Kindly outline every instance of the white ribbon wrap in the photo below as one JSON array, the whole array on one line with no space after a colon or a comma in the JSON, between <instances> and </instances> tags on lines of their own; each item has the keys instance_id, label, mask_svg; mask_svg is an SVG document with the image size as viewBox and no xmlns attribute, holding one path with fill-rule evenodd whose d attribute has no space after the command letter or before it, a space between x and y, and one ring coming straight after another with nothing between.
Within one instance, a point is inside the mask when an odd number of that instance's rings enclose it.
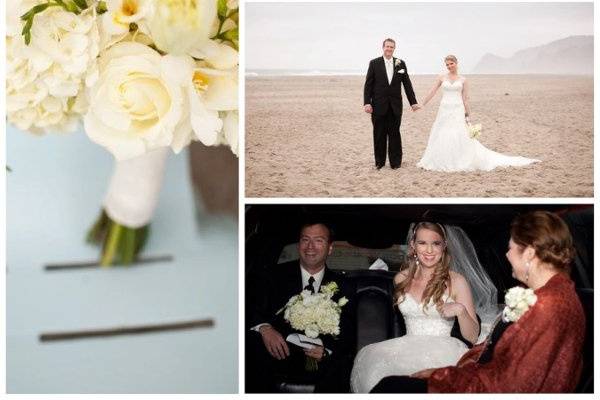
<instances>
[{"instance_id":1,"label":"white ribbon wrap","mask_svg":"<svg viewBox=\"0 0 600 400\"><path fill-rule=\"evenodd\" d=\"M169 151L169 147L163 147L152 151L136 158L121 161L117 161L104 202L104 208L109 217L114 221L130 228L139 228L148 224L151 220L157 205L164 174L165 165Z\"/></svg>"}]
</instances>

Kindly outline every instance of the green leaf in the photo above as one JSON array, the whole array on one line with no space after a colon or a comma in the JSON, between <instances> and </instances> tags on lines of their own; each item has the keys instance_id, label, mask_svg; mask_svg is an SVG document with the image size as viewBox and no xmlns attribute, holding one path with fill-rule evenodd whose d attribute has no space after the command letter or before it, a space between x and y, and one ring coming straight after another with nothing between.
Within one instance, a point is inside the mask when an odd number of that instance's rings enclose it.
<instances>
[{"instance_id":1,"label":"green leaf","mask_svg":"<svg viewBox=\"0 0 600 400\"><path fill-rule=\"evenodd\" d=\"M227 40L234 41L238 41L239 39L239 28L237 27L228 31L223 34L223 38Z\"/></svg>"},{"instance_id":2,"label":"green leaf","mask_svg":"<svg viewBox=\"0 0 600 400\"><path fill-rule=\"evenodd\" d=\"M33 20L33 14L27 21L23 28L22 33L24 37L24 42L25 40L26 45L29 45L31 41L31 31Z\"/></svg>"},{"instance_id":3,"label":"green leaf","mask_svg":"<svg viewBox=\"0 0 600 400\"><path fill-rule=\"evenodd\" d=\"M96 9L96 10L98 14L102 14L108 11L107 8L106 2L104 1L100 1L97 6Z\"/></svg>"},{"instance_id":4,"label":"green leaf","mask_svg":"<svg viewBox=\"0 0 600 400\"><path fill-rule=\"evenodd\" d=\"M41 12L48 8L52 4L50 3L46 3L44 4L40 4L33 7L27 12L20 17L23 20L27 20L31 18L36 14Z\"/></svg>"},{"instance_id":5,"label":"green leaf","mask_svg":"<svg viewBox=\"0 0 600 400\"><path fill-rule=\"evenodd\" d=\"M218 5L217 3L218 11L218 15L223 18L226 17L228 9L227 6L227 0L218 0Z\"/></svg>"},{"instance_id":6,"label":"green leaf","mask_svg":"<svg viewBox=\"0 0 600 400\"><path fill-rule=\"evenodd\" d=\"M88 6L86 0L73 0L76 5L82 10L84 10L88 8Z\"/></svg>"},{"instance_id":7,"label":"green leaf","mask_svg":"<svg viewBox=\"0 0 600 400\"><path fill-rule=\"evenodd\" d=\"M79 13L80 15L80 11L78 7L75 3L70 2L68 3L67 3L65 7L64 7L66 11L72 12L78 15Z\"/></svg>"}]
</instances>

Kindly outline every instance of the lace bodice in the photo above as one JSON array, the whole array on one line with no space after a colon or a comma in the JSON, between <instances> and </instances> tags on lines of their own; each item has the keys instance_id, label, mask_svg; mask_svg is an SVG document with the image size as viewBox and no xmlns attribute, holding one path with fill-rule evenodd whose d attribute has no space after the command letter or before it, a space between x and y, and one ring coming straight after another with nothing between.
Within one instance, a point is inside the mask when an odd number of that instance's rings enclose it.
<instances>
[{"instance_id":1,"label":"lace bodice","mask_svg":"<svg viewBox=\"0 0 600 400\"><path fill-rule=\"evenodd\" d=\"M403 302L398 305L399 309L404 317L407 335L450 336L454 321L454 317L448 319L441 317L435 306L432 302L426 307L424 312L422 305L417 302L411 295L407 293ZM453 302L453 300L446 295L441 299L446 302Z\"/></svg>"},{"instance_id":2,"label":"lace bodice","mask_svg":"<svg viewBox=\"0 0 600 400\"><path fill-rule=\"evenodd\" d=\"M355 360L351 376L351 387L353 392L368 393L383 377L408 375L429 368L437 368L454 365L467 350L466 344L457 339L450 336L454 318L445 319L440 316L432 302L424 314L422 307L410 294L406 294L404 301L398 306L405 319L407 331L406 335L365 346L359 352ZM447 295L442 299L447 302L452 301Z\"/></svg>"},{"instance_id":3,"label":"lace bodice","mask_svg":"<svg viewBox=\"0 0 600 400\"><path fill-rule=\"evenodd\" d=\"M445 79L442 82L441 86L443 94L441 101L441 103L448 105L455 105L464 106L462 98L463 81L462 77L454 81L452 81Z\"/></svg>"}]
</instances>

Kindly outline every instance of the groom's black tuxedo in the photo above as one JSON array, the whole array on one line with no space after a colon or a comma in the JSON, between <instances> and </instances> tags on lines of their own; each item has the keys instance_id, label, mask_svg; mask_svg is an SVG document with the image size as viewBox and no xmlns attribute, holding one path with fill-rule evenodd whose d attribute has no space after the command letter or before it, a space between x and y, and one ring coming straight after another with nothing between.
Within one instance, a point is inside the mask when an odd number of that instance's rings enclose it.
<instances>
[{"instance_id":1,"label":"groom's black tuxedo","mask_svg":"<svg viewBox=\"0 0 600 400\"><path fill-rule=\"evenodd\" d=\"M285 372L295 375L302 374L304 369L304 354L297 346L287 343L292 355L284 360L276 360L266 350L260 334L251 329L262 323L269 323L285 338L291 333L295 332L283 317L283 313L277 314L286 304L291 297L301 292L303 288L299 261L294 261L269 267L259 273L250 275L247 279L246 308L246 384L247 392L260 391L269 391L275 374ZM350 300L342 309L340 325L340 334L336 337L329 335L321 336L325 348L331 350L331 355L319 363L319 369L315 378L318 391L347 391L350 368L351 370L354 325L352 318L353 301L351 299L351 291L345 284L342 276L326 267L321 284L321 286L333 281L337 283L340 290L332 299L336 300L344 296Z\"/></svg>"},{"instance_id":2,"label":"groom's black tuxedo","mask_svg":"<svg viewBox=\"0 0 600 400\"><path fill-rule=\"evenodd\" d=\"M391 82L388 81L384 57L382 56L370 61L364 87L364 104L370 104L374 110L371 116L373 125L375 162L377 167L385 166L387 141L389 136L389 160L392 168L400 167L402 159L402 152L401 139L399 130L402 116L402 84L409 102L412 106L417 103L405 62L393 57L393 74Z\"/></svg>"}]
</instances>

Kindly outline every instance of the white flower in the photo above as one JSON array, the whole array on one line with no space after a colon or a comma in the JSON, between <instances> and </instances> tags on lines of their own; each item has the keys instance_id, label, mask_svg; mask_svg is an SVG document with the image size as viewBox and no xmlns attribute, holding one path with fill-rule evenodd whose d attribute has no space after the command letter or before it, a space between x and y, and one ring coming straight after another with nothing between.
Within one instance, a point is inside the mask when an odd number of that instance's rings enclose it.
<instances>
[{"instance_id":1,"label":"white flower","mask_svg":"<svg viewBox=\"0 0 600 400\"><path fill-rule=\"evenodd\" d=\"M135 23L139 28L144 25L144 20L152 11L152 4L154 0L106 0L107 12L101 15L102 21L102 26L108 35L122 35L129 32L131 23Z\"/></svg>"},{"instance_id":2,"label":"white flower","mask_svg":"<svg viewBox=\"0 0 600 400\"><path fill-rule=\"evenodd\" d=\"M223 129L219 138L218 143L229 146L232 152L237 156L239 156L239 141L238 137L239 127L239 119L237 111L231 111L225 113L225 117L223 119Z\"/></svg>"},{"instance_id":3,"label":"white flower","mask_svg":"<svg viewBox=\"0 0 600 400\"><path fill-rule=\"evenodd\" d=\"M396 59L395 62L395 66L396 66L400 65L401 61L400 59Z\"/></svg>"},{"instance_id":4,"label":"white flower","mask_svg":"<svg viewBox=\"0 0 600 400\"><path fill-rule=\"evenodd\" d=\"M310 324L305 330L306 337L307 336L311 338L317 338L319 335L319 330L317 325L315 324Z\"/></svg>"},{"instance_id":5,"label":"white flower","mask_svg":"<svg viewBox=\"0 0 600 400\"><path fill-rule=\"evenodd\" d=\"M470 137L476 139L474 138L478 138L481 135L482 131L482 126L481 124L477 124L473 125L469 124L469 129Z\"/></svg>"},{"instance_id":6,"label":"white flower","mask_svg":"<svg viewBox=\"0 0 600 400\"><path fill-rule=\"evenodd\" d=\"M189 114L185 93L186 72L190 61L184 57L164 56L144 45L132 42L121 42L113 46L99 58L99 80L89 89L90 107L84 119L85 129L90 139L107 148L119 160L135 157L143 154L155 148L172 145L176 129L185 129L182 119Z\"/></svg>"},{"instance_id":7,"label":"white flower","mask_svg":"<svg viewBox=\"0 0 600 400\"><path fill-rule=\"evenodd\" d=\"M217 0L154 0L153 12L149 20L150 35L159 49L170 54L184 54L194 47L201 45L209 40L210 33L218 23L217 14Z\"/></svg>"},{"instance_id":8,"label":"white flower","mask_svg":"<svg viewBox=\"0 0 600 400\"><path fill-rule=\"evenodd\" d=\"M505 302L506 306L503 311L503 320L506 322L515 322L537 301L537 297L532 289L528 289L518 286L510 289L505 296Z\"/></svg>"},{"instance_id":9,"label":"white flower","mask_svg":"<svg viewBox=\"0 0 600 400\"><path fill-rule=\"evenodd\" d=\"M99 36L95 18L95 11L91 8L78 15L66 11L59 7L50 7L34 17L29 46L25 43L20 31L15 32L14 25L7 30L7 65L6 92L8 121L14 124L20 129L34 132L71 131L75 129L81 113L85 111L84 82L94 70L98 51ZM13 7L9 19L11 26L16 24L12 14L26 11L38 2L27 1L20 4L25 8Z\"/></svg>"},{"instance_id":10,"label":"white flower","mask_svg":"<svg viewBox=\"0 0 600 400\"><path fill-rule=\"evenodd\" d=\"M222 70L229 70L237 67L239 58L238 52L230 46L219 42L215 40L210 40L206 42L199 43L190 49L189 54L197 59L201 59L210 67Z\"/></svg>"},{"instance_id":11,"label":"white flower","mask_svg":"<svg viewBox=\"0 0 600 400\"><path fill-rule=\"evenodd\" d=\"M284 307L278 311L278 314L284 311L284 319L289 322L293 329L303 331L309 337L315 338L322 334L338 335L340 331L339 325L340 321L341 307L348 302L346 298L339 299L337 303L331 300L331 296L337 291L337 286L334 282L321 287L321 291L313 294L306 290L302 291L299 295L293 296Z\"/></svg>"},{"instance_id":12,"label":"white flower","mask_svg":"<svg viewBox=\"0 0 600 400\"><path fill-rule=\"evenodd\" d=\"M227 113L225 119L226 124L223 132L224 124L219 118L219 112L229 112L238 110L238 72L237 67L230 70L219 70L208 67L202 63L194 69L188 92L191 112L190 117L192 126L196 139L209 146L216 145L224 142L231 145L233 151L237 154L237 113Z\"/></svg>"}]
</instances>

